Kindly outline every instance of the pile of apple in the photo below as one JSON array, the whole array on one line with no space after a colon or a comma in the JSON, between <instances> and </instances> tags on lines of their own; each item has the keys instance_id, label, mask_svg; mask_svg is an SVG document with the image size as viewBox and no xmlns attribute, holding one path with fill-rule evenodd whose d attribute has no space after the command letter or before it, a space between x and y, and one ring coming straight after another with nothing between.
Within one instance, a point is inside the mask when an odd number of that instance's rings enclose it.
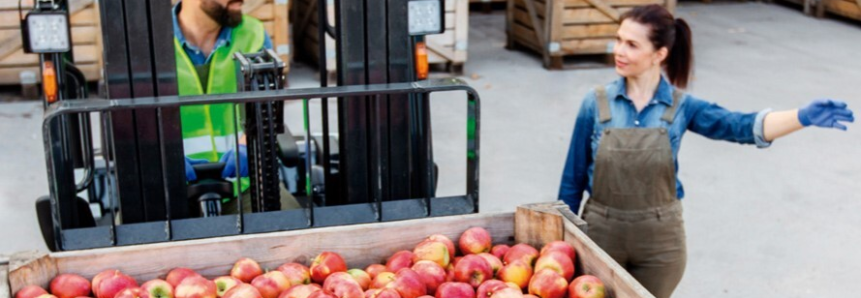
<instances>
[{"instance_id":1,"label":"pile of apple","mask_svg":"<svg viewBox=\"0 0 861 298\"><path fill-rule=\"evenodd\" d=\"M473 227L464 232L457 243L462 256L456 256L454 243L445 235L431 235L410 251L398 251L388 258L385 264L373 264L363 269L348 269L345 260L335 252L324 252L315 257L310 267L297 263L287 263L266 273L257 262L248 258L239 259L227 275L210 280L187 268L176 268L170 271L164 279L151 280L139 286L135 279L116 270L106 270L96 275L91 282L83 277L73 274L60 274L50 282L50 293L38 286L27 286L16 293L16 298L81 298L88 297L105 298L426 298L600 298L605 296L604 285L596 276L584 275L574 278L575 249L563 241L549 242L540 251L529 245L520 243L510 247L504 244L492 246L490 233L483 228Z\"/></svg>"}]
</instances>

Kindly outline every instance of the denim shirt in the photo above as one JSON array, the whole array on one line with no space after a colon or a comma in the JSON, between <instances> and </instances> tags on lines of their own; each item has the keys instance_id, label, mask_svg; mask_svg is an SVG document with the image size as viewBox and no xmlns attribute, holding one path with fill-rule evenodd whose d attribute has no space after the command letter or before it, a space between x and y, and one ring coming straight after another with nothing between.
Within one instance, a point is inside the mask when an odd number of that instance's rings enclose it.
<instances>
[{"instance_id":1,"label":"denim shirt","mask_svg":"<svg viewBox=\"0 0 861 298\"><path fill-rule=\"evenodd\" d=\"M770 108L756 113L741 113L729 111L719 106L685 94L677 108L672 125L661 119L666 109L672 107L674 88L663 76L653 98L642 111L638 113L632 100L627 96L625 79L621 78L605 86L612 119L604 123L599 122L595 91L591 91L584 99L577 118L562 177L558 198L567 204L575 213L579 212L584 191L591 193L595 160L604 128L666 128L669 134L676 173L676 184L678 199L685 197L682 184L678 179L678 155L682 137L686 131L691 131L711 139L722 140L744 144L754 144L761 149L770 146L770 142L766 142L763 135L763 121Z\"/></svg>"},{"instance_id":2,"label":"denim shirt","mask_svg":"<svg viewBox=\"0 0 861 298\"><path fill-rule=\"evenodd\" d=\"M212 51L208 56L201 50L197 47L188 43L182 32L178 22L178 15L181 9L182 2L180 0L173 8L173 27L174 35L194 66L203 65L209 63L215 52L221 47L230 45L232 31L232 27L223 26L218 35ZM272 42L267 32L264 36L264 41L263 48L268 49L272 49Z\"/></svg>"}]
</instances>

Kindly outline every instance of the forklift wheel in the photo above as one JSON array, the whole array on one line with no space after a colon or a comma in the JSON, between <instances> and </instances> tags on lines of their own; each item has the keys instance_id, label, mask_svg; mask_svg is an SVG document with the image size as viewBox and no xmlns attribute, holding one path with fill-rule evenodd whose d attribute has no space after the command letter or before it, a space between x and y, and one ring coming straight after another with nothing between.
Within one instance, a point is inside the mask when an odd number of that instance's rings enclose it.
<instances>
[{"instance_id":1,"label":"forklift wheel","mask_svg":"<svg viewBox=\"0 0 861 298\"><path fill-rule=\"evenodd\" d=\"M59 251L56 245L56 235L54 229L52 209L50 196L44 196L37 199L35 206L36 208L37 217L44 241L48 249L53 252ZM89 205L86 200L78 197L76 201L78 213L77 217L79 219L73 228L95 227L95 222Z\"/></svg>"}]
</instances>

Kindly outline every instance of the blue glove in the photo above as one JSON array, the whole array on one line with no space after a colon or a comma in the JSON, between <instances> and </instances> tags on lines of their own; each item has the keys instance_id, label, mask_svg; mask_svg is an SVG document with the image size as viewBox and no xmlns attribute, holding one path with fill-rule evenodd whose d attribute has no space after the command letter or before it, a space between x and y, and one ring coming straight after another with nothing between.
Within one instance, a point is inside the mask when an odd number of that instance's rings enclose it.
<instances>
[{"instance_id":1,"label":"blue glove","mask_svg":"<svg viewBox=\"0 0 861 298\"><path fill-rule=\"evenodd\" d=\"M798 115L798 119L804 127L812 125L820 127L840 129L846 131L847 127L839 121L842 121L851 123L854 122L854 116L852 111L848 109L846 103L838 100L825 99L815 100L806 107L799 110Z\"/></svg>"},{"instance_id":2,"label":"blue glove","mask_svg":"<svg viewBox=\"0 0 861 298\"><path fill-rule=\"evenodd\" d=\"M209 161L202 159L190 159L187 157L185 157L185 174L188 182L189 181L193 181L197 180L196 172L194 170L192 165L206 163Z\"/></svg>"},{"instance_id":3,"label":"blue glove","mask_svg":"<svg viewBox=\"0 0 861 298\"><path fill-rule=\"evenodd\" d=\"M231 149L220 158L219 162L226 163L222 173L222 178L232 178L236 177L236 151L233 149ZM239 173L241 177L248 177L248 166L247 147L244 145L238 145L239 165L240 169Z\"/></svg>"}]
</instances>

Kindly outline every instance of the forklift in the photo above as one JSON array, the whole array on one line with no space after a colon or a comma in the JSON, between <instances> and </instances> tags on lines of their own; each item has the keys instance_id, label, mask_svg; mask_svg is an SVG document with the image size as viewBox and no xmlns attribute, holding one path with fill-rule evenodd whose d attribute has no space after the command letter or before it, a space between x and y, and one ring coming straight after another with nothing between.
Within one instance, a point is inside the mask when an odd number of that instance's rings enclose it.
<instances>
[{"instance_id":1,"label":"forklift","mask_svg":"<svg viewBox=\"0 0 861 298\"><path fill-rule=\"evenodd\" d=\"M474 213L478 212L479 96L475 90L458 79L427 80L427 58L423 46L424 35L443 33L444 0L334 0L337 26L319 26L319 37L329 34L337 40L337 86L328 87L325 61L320 61L320 88L288 89L283 63L275 52L239 53L234 57L240 93L178 97L170 0L107 0L100 3L104 52L105 99L90 99L84 75L74 66L68 14L72 0L36 0L33 8L21 21L25 52L39 54L45 115L42 127L50 194L37 200L36 209L45 244L53 252L311 228ZM193 166L199 180L186 182L179 108L183 106L231 103L240 116L236 124L247 136L251 208L235 214L222 214L222 203L242 205L242 196L235 191L238 181L221 178L222 163L206 163ZM430 120L430 93L455 90L466 94L467 122L466 192L460 196L436 197L437 168L434 162ZM304 127L290 129L285 123L284 104L302 104ZM279 200L279 183L287 186L303 208L282 211ZM309 103L320 100L321 129L312 133ZM337 127L329 128L329 108L337 108ZM317 11L324 21L327 1L321 1Z\"/></svg>"}]
</instances>

